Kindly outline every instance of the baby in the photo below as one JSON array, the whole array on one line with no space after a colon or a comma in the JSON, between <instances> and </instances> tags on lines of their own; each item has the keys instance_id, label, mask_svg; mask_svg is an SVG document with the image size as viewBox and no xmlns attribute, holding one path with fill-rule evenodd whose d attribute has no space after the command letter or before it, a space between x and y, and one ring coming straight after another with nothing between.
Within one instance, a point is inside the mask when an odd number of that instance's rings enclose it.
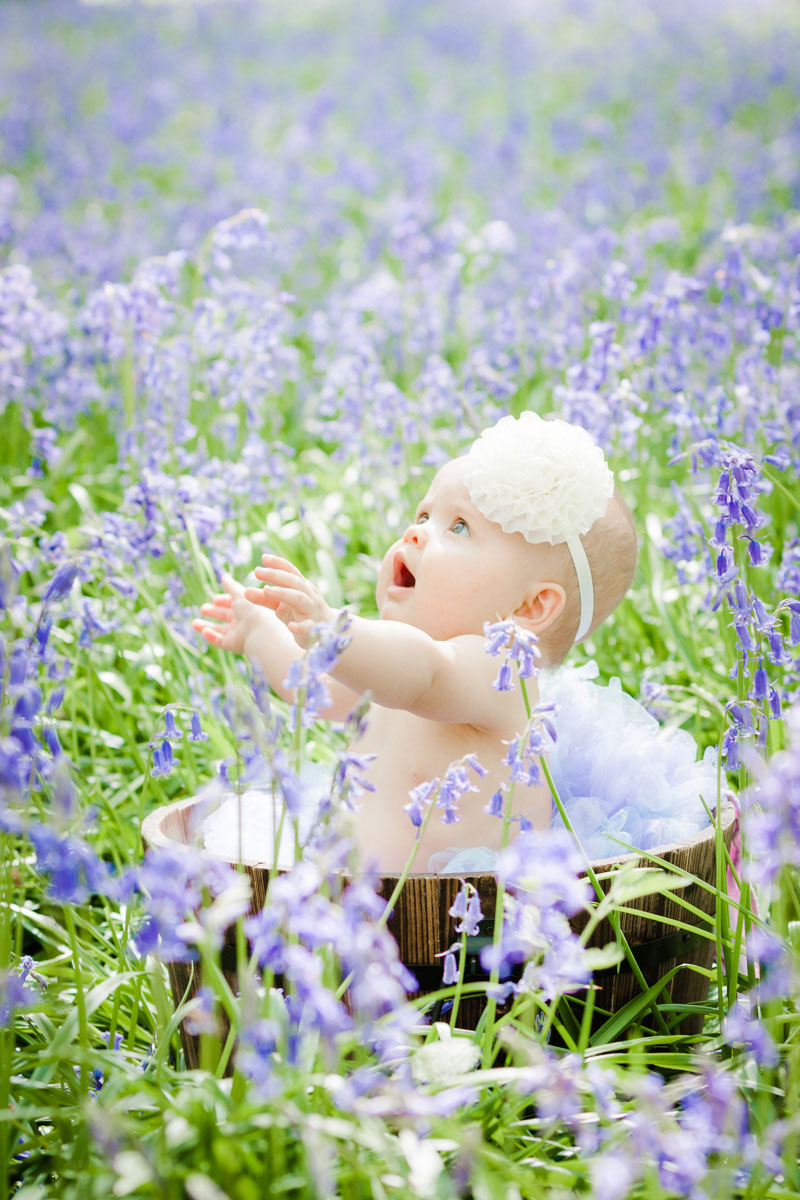
<instances>
[{"instance_id":1,"label":"baby","mask_svg":"<svg viewBox=\"0 0 800 1200\"><path fill-rule=\"evenodd\" d=\"M418 862L449 847L500 847L503 823L484 809L509 769L503 763L508 744L524 730L527 717L521 690L499 691L492 687L499 665L485 650L484 623L510 619L537 638L543 666L554 666L616 607L630 585L636 562L636 537L632 516L617 491L601 450L582 428L527 412L517 419L506 417L478 438L465 456L449 461L437 472L403 537L389 548L379 570L376 595L380 620L352 617L349 643L326 681L332 701L324 716L342 722L365 692L372 696L367 725L357 744L358 755L375 755L368 777L377 790L364 799L353 823L362 858L386 873L402 870L417 834L403 808L413 787L444 774L453 761L474 754L487 773L461 801L461 821L446 825L433 816L424 834ZM273 690L290 701L295 697L283 686L290 666L307 645L314 625L337 617L317 588L288 560L266 553L255 573L265 588L244 588L226 574L222 579L223 592L204 605L193 625L210 643L244 655L261 668ZM552 802L548 787L514 784L513 811L540 830L551 820ZM526 682L531 706L539 699L535 677Z\"/></svg>"}]
</instances>

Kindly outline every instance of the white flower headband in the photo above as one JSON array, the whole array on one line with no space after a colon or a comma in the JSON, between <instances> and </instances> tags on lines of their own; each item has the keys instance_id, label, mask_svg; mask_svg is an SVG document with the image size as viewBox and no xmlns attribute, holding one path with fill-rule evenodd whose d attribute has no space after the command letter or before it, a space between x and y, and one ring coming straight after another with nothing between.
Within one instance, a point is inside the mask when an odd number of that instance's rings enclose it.
<instances>
[{"instance_id":1,"label":"white flower headband","mask_svg":"<svg viewBox=\"0 0 800 1200\"><path fill-rule=\"evenodd\" d=\"M594 609L593 581L587 557L580 539L605 512L614 488L614 478L602 452L585 429L558 419L544 420L534 412L525 412L518 418L507 416L481 434L468 451L465 481L470 498L482 515L508 533L519 532L531 543L567 544L578 578L581 614L575 641L579 641L590 628Z\"/></svg>"}]
</instances>

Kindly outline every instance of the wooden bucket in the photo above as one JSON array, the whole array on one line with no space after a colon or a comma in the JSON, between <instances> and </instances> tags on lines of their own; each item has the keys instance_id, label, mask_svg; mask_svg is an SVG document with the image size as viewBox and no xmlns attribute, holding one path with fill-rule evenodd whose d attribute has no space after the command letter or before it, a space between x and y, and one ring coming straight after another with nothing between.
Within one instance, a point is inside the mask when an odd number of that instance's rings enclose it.
<instances>
[{"instance_id":1,"label":"wooden bucket","mask_svg":"<svg viewBox=\"0 0 800 1200\"><path fill-rule=\"evenodd\" d=\"M673 896L669 893L640 897L620 913L621 929L632 950L648 988L677 968L658 997L682 1008L705 1002L709 988L709 978L691 967L711 968L716 942L707 936L711 927L679 902L687 902L702 913L712 914L716 897L701 884L716 884L716 826L710 825L695 838L650 850L646 857L634 852L592 864L597 875L606 875L628 862L641 866L670 864L697 878ZM476 977L485 978L478 966L479 948L489 936L498 894L495 875L414 874L407 879L389 922L402 960L417 977L422 995L441 987L442 967L441 951L456 940L449 911L464 879L477 889L486 919L479 938L468 940L468 963ZM142 823L144 847L196 843L195 797L189 797L155 810ZM641 986L627 960L618 967L595 974L595 1026L641 993ZM196 994L200 983L189 962L167 963L175 1004ZM258 912L264 904L271 870L261 862L241 861L252 883L251 912ZM484 1004L483 998L463 999L458 1016L460 1026L474 1028ZM703 1012L688 1014L678 1025L668 1020L672 1031L694 1037L702 1030ZM223 948L222 965L231 987L236 991L234 930ZM734 804L724 804L721 823L724 842L729 851L735 831L737 814ZM608 919L597 926L588 945L598 948L616 940ZM198 1066L198 1041L181 1026L182 1042L189 1067ZM388 901L399 878L396 873L382 878L378 891ZM580 913L570 923L578 933L588 921L587 913ZM695 927L697 932L676 928L670 920ZM604 891L610 886L610 878L601 881Z\"/></svg>"}]
</instances>

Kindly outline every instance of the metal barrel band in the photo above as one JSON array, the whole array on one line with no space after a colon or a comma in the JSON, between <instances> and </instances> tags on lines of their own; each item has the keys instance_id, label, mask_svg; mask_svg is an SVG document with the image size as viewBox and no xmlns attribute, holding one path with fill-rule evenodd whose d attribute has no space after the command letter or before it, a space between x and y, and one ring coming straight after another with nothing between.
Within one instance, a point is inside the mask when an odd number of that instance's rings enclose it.
<instances>
[{"instance_id":1,"label":"metal barrel band","mask_svg":"<svg viewBox=\"0 0 800 1200\"><path fill-rule=\"evenodd\" d=\"M683 930L666 936L630 946L634 959L642 971L657 967L670 960L683 958L708 942L700 933ZM622 972L631 972L631 965L626 959L616 966L594 972L594 980L599 981Z\"/></svg>"}]
</instances>

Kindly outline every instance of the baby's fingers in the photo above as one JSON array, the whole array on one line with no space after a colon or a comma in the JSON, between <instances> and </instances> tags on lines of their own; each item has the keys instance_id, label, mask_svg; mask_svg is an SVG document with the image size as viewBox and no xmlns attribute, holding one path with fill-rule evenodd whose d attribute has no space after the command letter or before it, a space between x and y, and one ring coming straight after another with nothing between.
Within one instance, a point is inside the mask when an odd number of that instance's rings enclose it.
<instances>
[{"instance_id":1,"label":"baby's fingers","mask_svg":"<svg viewBox=\"0 0 800 1200\"><path fill-rule=\"evenodd\" d=\"M281 585L285 587L293 588L309 594L313 589L313 585L301 574L295 569L289 569L290 563L287 567L271 565L263 567L256 567L254 573L257 578L272 585Z\"/></svg>"},{"instance_id":2,"label":"baby's fingers","mask_svg":"<svg viewBox=\"0 0 800 1200\"><path fill-rule=\"evenodd\" d=\"M293 620L287 622L287 628L294 637L297 643L303 648L307 648L310 641L314 625L312 620L308 619L299 621Z\"/></svg>"},{"instance_id":3,"label":"baby's fingers","mask_svg":"<svg viewBox=\"0 0 800 1200\"><path fill-rule=\"evenodd\" d=\"M231 621L233 616L230 605L230 598L216 596L212 601L202 605L200 610L204 617L217 620L226 621Z\"/></svg>"},{"instance_id":4,"label":"baby's fingers","mask_svg":"<svg viewBox=\"0 0 800 1200\"><path fill-rule=\"evenodd\" d=\"M221 583L227 594L227 602L230 603L230 599L238 597L242 595L244 591L244 586L234 579L229 573L226 572L221 575Z\"/></svg>"},{"instance_id":5,"label":"baby's fingers","mask_svg":"<svg viewBox=\"0 0 800 1200\"><path fill-rule=\"evenodd\" d=\"M312 602L310 597L293 587L283 587L272 585L262 589L256 588L246 588L244 594L246 599L253 603L262 605L276 611L280 606L284 605L294 613L302 616L312 612Z\"/></svg>"},{"instance_id":6,"label":"baby's fingers","mask_svg":"<svg viewBox=\"0 0 800 1200\"><path fill-rule=\"evenodd\" d=\"M265 553L262 556L262 562L265 567L275 568L292 573L300 578L304 578L302 572L289 560L273 554ZM260 568L256 568L257 574Z\"/></svg>"},{"instance_id":7,"label":"baby's fingers","mask_svg":"<svg viewBox=\"0 0 800 1200\"><path fill-rule=\"evenodd\" d=\"M222 642L223 632L219 627L211 625L198 618L192 621L192 627L206 639L211 644L219 646Z\"/></svg>"}]
</instances>

